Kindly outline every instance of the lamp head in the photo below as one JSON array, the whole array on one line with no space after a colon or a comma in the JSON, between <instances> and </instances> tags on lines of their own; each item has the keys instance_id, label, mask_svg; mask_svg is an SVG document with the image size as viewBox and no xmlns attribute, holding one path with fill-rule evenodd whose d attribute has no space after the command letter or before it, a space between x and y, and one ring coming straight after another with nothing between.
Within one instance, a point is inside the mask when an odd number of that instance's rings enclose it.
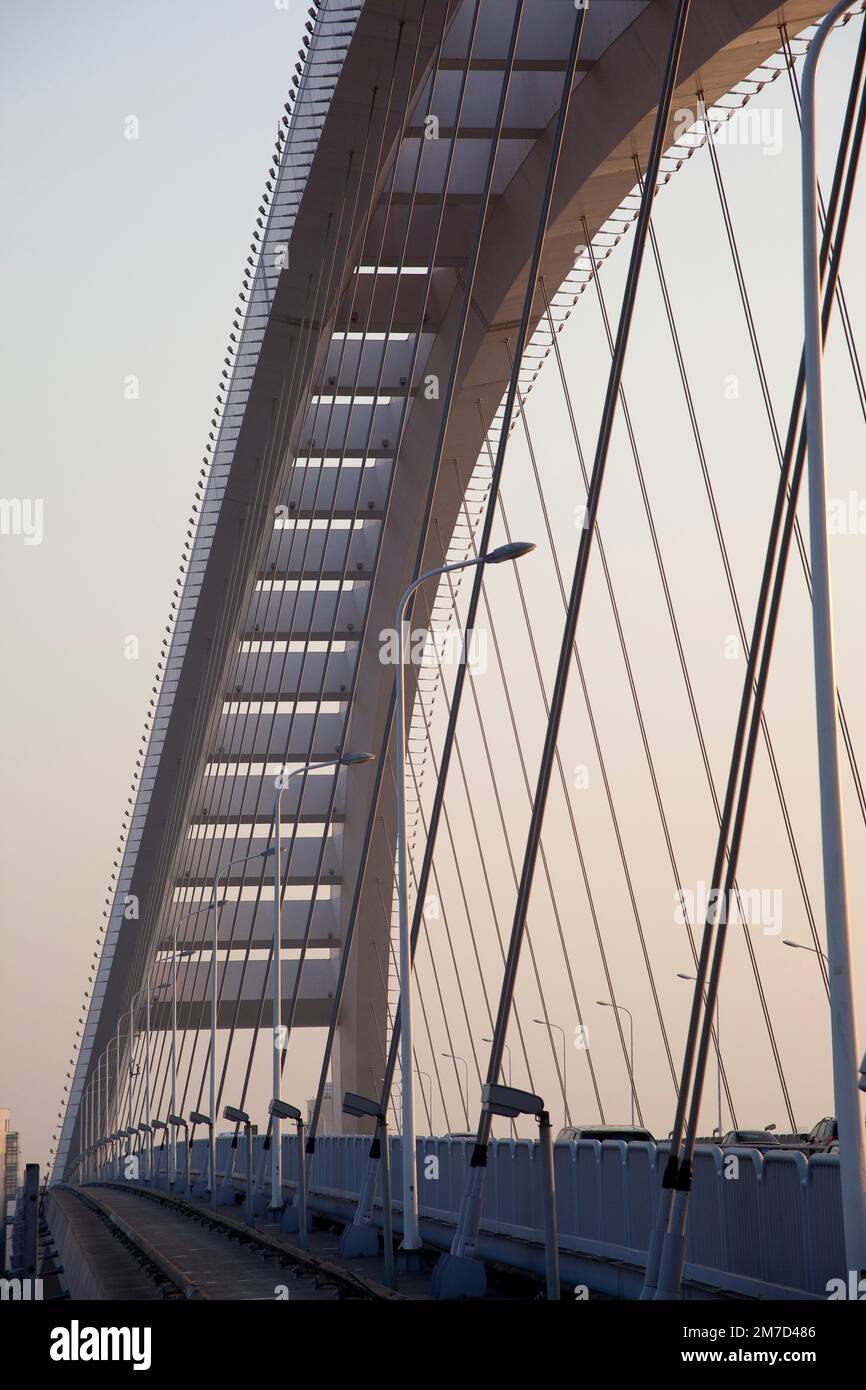
<instances>
[{"instance_id":1,"label":"lamp head","mask_svg":"<svg viewBox=\"0 0 866 1390\"><path fill-rule=\"evenodd\" d=\"M520 1114L537 1115L541 1114L544 1108L544 1103L541 1097L531 1093L507 1086L499 1085L484 1085L482 1092L482 1107L491 1113L513 1119Z\"/></svg>"},{"instance_id":2,"label":"lamp head","mask_svg":"<svg viewBox=\"0 0 866 1390\"><path fill-rule=\"evenodd\" d=\"M484 557L487 564L494 564L516 560L536 549L534 542L512 542L496 548Z\"/></svg>"},{"instance_id":3,"label":"lamp head","mask_svg":"<svg viewBox=\"0 0 866 1390\"><path fill-rule=\"evenodd\" d=\"M369 1117L377 1120L381 1120L381 1110L378 1102L355 1093L345 1092L342 1107L343 1112L357 1118Z\"/></svg>"},{"instance_id":4,"label":"lamp head","mask_svg":"<svg viewBox=\"0 0 866 1390\"><path fill-rule=\"evenodd\" d=\"M301 1111L297 1108L283 1101L272 1099L269 1105L269 1114L274 1118L292 1120L299 1123L302 1119Z\"/></svg>"}]
</instances>

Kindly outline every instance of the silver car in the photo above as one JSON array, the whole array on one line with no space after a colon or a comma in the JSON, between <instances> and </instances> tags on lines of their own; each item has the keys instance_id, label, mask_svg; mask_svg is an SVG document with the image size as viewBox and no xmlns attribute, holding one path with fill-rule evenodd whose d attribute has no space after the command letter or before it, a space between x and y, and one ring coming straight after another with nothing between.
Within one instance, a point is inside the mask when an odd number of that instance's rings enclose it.
<instances>
[{"instance_id":1,"label":"silver car","mask_svg":"<svg viewBox=\"0 0 866 1390\"><path fill-rule=\"evenodd\" d=\"M647 1129L628 1125L595 1125L591 1126L567 1126L561 1129L556 1137L556 1142L578 1142L582 1140L638 1142L656 1143L655 1139Z\"/></svg>"}]
</instances>

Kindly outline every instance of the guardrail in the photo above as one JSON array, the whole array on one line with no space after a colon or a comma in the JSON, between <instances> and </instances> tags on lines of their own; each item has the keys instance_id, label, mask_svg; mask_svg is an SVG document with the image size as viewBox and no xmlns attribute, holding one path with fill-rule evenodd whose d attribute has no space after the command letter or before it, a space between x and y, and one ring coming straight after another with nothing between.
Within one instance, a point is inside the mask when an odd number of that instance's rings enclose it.
<instances>
[{"instance_id":1,"label":"guardrail","mask_svg":"<svg viewBox=\"0 0 866 1390\"><path fill-rule=\"evenodd\" d=\"M838 1156L786 1150L764 1156L752 1149L725 1150L707 1144L696 1149L685 1271L693 1296L764 1298L826 1298L831 1279L847 1279L843 1240ZM651 1223L668 1151L667 1144L582 1141L555 1144L554 1159L558 1229L563 1279L621 1298L638 1296ZM533 1273L543 1272L543 1239L538 1147L532 1140L496 1140L490 1145L482 1225L481 1256ZM427 1241L444 1249L448 1245L469 1169L472 1140L427 1138L417 1144L422 1233ZM317 1138L308 1194L310 1209L346 1220L352 1219L371 1143L366 1136L324 1136ZM297 1141L287 1136L283 1141L283 1174L291 1192L297 1175ZM193 1175L207 1166L207 1141L196 1141L188 1154ZM231 1161L231 1137L217 1139L217 1171L225 1172ZM232 1172L240 1187L246 1178L245 1152L238 1146ZM401 1139L392 1136L392 1168L399 1172ZM261 1136L254 1140L253 1171L257 1171ZM394 1228L401 1229L400 1202L395 1203ZM381 1222L380 1208L375 1205L371 1219Z\"/></svg>"}]
</instances>

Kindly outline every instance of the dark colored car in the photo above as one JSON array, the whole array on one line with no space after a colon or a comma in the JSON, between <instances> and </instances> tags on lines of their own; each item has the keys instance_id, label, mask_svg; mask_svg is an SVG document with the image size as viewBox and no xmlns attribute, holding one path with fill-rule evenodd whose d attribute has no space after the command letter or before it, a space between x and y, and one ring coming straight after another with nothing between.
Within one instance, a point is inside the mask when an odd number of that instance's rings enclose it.
<instances>
[{"instance_id":1,"label":"dark colored car","mask_svg":"<svg viewBox=\"0 0 866 1390\"><path fill-rule=\"evenodd\" d=\"M825 1117L815 1125L806 1137L804 1145L807 1152L827 1152L838 1148L838 1125L835 1117Z\"/></svg>"},{"instance_id":2,"label":"dark colored car","mask_svg":"<svg viewBox=\"0 0 866 1390\"><path fill-rule=\"evenodd\" d=\"M780 1148L779 1142L775 1135L766 1130L736 1130L727 1132L721 1139L720 1148L736 1147L756 1148L763 1153L769 1150Z\"/></svg>"},{"instance_id":3,"label":"dark colored car","mask_svg":"<svg viewBox=\"0 0 866 1390\"><path fill-rule=\"evenodd\" d=\"M568 1126L561 1129L556 1137L556 1142L590 1140L602 1141L644 1142L655 1143L655 1139L649 1131L643 1128L626 1125L596 1125L592 1126Z\"/></svg>"}]
</instances>

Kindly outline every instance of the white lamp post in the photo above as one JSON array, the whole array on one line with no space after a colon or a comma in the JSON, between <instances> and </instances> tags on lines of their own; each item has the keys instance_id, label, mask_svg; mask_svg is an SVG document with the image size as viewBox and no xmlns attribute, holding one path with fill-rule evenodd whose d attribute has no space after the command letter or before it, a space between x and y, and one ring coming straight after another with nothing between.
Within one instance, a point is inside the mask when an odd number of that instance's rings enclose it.
<instances>
[{"instance_id":1,"label":"white lamp post","mask_svg":"<svg viewBox=\"0 0 866 1390\"><path fill-rule=\"evenodd\" d=\"M131 1047L132 1045L132 1025L135 1002L141 993L145 993L145 1108L144 1129L138 1129L147 1136L148 1150L148 1182L152 1181L153 1152L151 1118L150 1059L150 1002L151 998L150 977L153 962L145 974L144 983L135 994L130 1008L131 1022ZM164 983L155 987L154 993L161 991L169 986ZM130 1124L132 1111L130 1106Z\"/></svg>"},{"instance_id":2,"label":"white lamp post","mask_svg":"<svg viewBox=\"0 0 866 1390\"><path fill-rule=\"evenodd\" d=\"M279 1210L282 1206L281 1159L281 1139L280 1122L282 1117L281 1100L281 1007L282 999L281 976L282 959L281 950L281 871L280 867L282 798L291 778L300 774L332 767L349 766L369 762L374 756L370 753L355 753L301 766L288 773L279 774L275 779L275 791L273 820L274 880L274 920L272 953L273 963L273 1074L272 1079L274 1108L270 1111L272 1124L271 1143L271 1210Z\"/></svg>"},{"instance_id":3,"label":"white lamp post","mask_svg":"<svg viewBox=\"0 0 866 1390\"><path fill-rule=\"evenodd\" d=\"M512 1080L512 1065L510 1044L503 1043L503 1048L507 1058L508 1064L507 1084L511 1088ZM488 1044L493 1042L492 1037L485 1036L480 1039Z\"/></svg>"},{"instance_id":4,"label":"white lamp post","mask_svg":"<svg viewBox=\"0 0 866 1390\"><path fill-rule=\"evenodd\" d=\"M114 1129L110 1129L109 1106L110 1091L108 1073L108 1058L109 1050L116 1042L115 1037L110 1037L102 1055L105 1060L105 1115L106 1143L111 1145L110 1150L106 1150L106 1162L110 1178L115 1154L115 1133L116 1127L119 1122L117 1114L117 1089L115 1085ZM117 1083L117 1073L115 1079Z\"/></svg>"},{"instance_id":5,"label":"white lamp post","mask_svg":"<svg viewBox=\"0 0 866 1390\"><path fill-rule=\"evenodd\" d=\"M219 916L219 880L222 873L226 873L235 865L266 858L275 853L273 847L231 859L214 876L211 903L214 912L213 923L211 976L211 1014L209 1092L210 1103L209 1146L210 1207L215 1210L217 1206L215 1135L216 1117L216 1044L217 1022L217 967Z\"/></svg>"},{"instance_id":6,"label":"white lamp post","mask_svg":"<svg viewBox=\"0 0 866 1390\"><path fill-rule=\"evenodd\" d=\"M826 953L821 949L788 939L783 939L783 945L792 948L805 950L822 956L825 961L829 961Z\"/></svg>"},{"instance_id":7,"label":"white lamp post","mask_svg":"<svg viewBox=\"0 0 866 1390\"><path fill-rule=\"evenodd\" d=\"M859 1049L854 997L843 804L838 737L837 697L828 530L823 365L824 341L821 318L821 277L819 243L815 93L817 65L829 31L850 5L838 0L817 28L804 63L801 92L802 132L801 164L802 174L805 401L810 549L812 572L812 616L823 871L835 1109L839 1133L841 1198L847 1269L866 1270L866 1149L858 1072Z\"/></svg>"},{"instance_id":8,"label":"white lamp post","mask_svg":"<svg viewBox=\"0 0 866 1390\"><path fill-rule=\"evenodd\" d=\"M405 611L412 594L426 581L449 573L484 564L516 560L535 548L531 543L514 542L500 547L489 553L440 567L420 575L404 592L398 604L395 624L398 640L395 723L396 736L397 844L397 882L398 888L402 1096L402 1123L403 1251L412 1252L421 1249L418 1219L414 1098L414 1065L411 988L411 949L408 907L408 862L405 793L405 751L406 727L404 663L408 635Z\"/></svg>"},{"instance_id":9,"label":"white lamp post","mask_svg":"<svg viewBox=\"0 0 866 1390\"><path fill-rule=\"evenodd\" d=\"M550 1031L554 1029L562 1034L562 1050L563 1084L565 1119L566 1126L571 1123L570 1112L567 1095L567 1066L566 1035L563 1027L548 1020L535 1018L533 1022L546 1028Z\"/></svg>"},{"instance_id":10,"label":"white lamp post","mask_svg":"<svg viewBox=\"0 0 866 1390\"><path fill-rule=\"evenodd\" d=\"M177 946L177 937L178 927L186 921L211 908L211 902L206 902L181 916L172 925L172 972L171 987L172 991L171 1094L170 1108L172 1116L176 1114L177 1039L177 961L194 954L196 947L183 948L179 953ZM169 1142L169 1187L173 1188L176 1179L177 1167L177 1125L172 1124Z\"/></svg>"},{"instance_id":11,"label":"white lamp post","mask_svg":"<svg viewBox=\"0 0 866 1390\"><path fill-rule=\"evenodd\" d=\"M464 1116L468 1122L469 1077L468 1061L465 1058L457 1054L443 1052L442 1056L448 1059L462 1062L465 1070L466 1080L466 1094L465 1103L461 1093L461 1104L464 1111ZM458 1085L459 1083L459 1072L458 1074ZM431 1105L431 1114L432 1112L432 1103Z\"/></svg>"},{"instance_id":12,"label":"white lamp post","mask_svg":"<svg viewBox=\"0 0 866 1390\"><path fill-rule=\"evenodd\" d=\"M635 1114L634 1051L634 1032L633 1017L630 1011L624 1006L604 1000L596 1000L597 1004L604 1007L611 1007L627 1014L630 1022L630 1065L631 1121L631 1125L634 1126Z\"/></svg>"}]
</instances>

